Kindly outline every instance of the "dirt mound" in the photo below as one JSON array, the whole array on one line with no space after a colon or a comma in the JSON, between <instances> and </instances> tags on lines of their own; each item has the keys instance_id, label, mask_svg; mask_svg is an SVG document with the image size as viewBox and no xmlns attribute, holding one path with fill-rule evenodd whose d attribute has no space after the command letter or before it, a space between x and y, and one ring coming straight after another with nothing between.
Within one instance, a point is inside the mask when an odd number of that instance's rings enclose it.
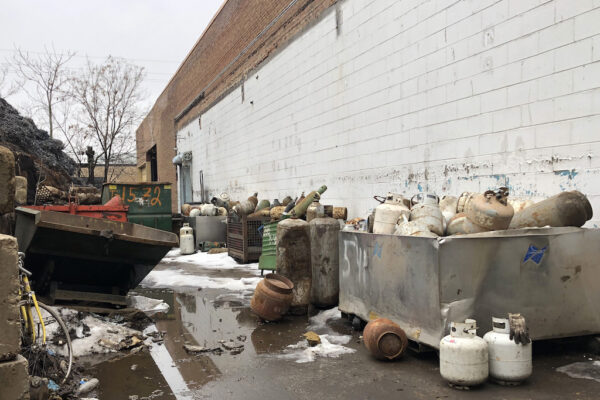
<instances>
[{"instance_id":1,"label":"dirt mound","mask_svg":"<svg viewBox=\"0 0 600 400\"><path fill-rule=\"evenodd\" d=\"M34 197L37 180L45 180L44 184L56 187L62 190L67 190L76 169L76 163L63 151L64 145L60 140L50 138L47 132L38 128L31 119L21 116L18 111L2 98L0 98L0 144L12 150L15 154L17 175L25 176L28 180L28 197ZM32 202L33 198L28 198L28 202Z\"/></svg>"}]
</instances>

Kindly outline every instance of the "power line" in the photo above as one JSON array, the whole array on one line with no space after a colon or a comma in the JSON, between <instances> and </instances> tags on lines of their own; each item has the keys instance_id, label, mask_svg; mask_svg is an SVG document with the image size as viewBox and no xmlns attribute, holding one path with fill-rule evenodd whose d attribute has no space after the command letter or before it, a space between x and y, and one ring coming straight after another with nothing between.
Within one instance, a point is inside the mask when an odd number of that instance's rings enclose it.
<instances>
[{"instance_id":1,"label":"power line","mask_svg":"<svg viewBox=\"0 0 600 400\"><path fill-rule=\"evenodd\" d=\"M136 62L164 63L179 64L181 61L163 60L141 59L130 58L113 55L113 57ZM83 55L75 54L74 57L81 58L90 58L101 59L105 59L109 56L95 56ZM45 52L25 50L21 49L24 53L28 53L42 55L46 54ZM4 52L17 53L17 50L13 49L0 48L0 52ZM66 53L56 53L57 55L64 56L69 55Z\"/></svg>"}]
</instances>

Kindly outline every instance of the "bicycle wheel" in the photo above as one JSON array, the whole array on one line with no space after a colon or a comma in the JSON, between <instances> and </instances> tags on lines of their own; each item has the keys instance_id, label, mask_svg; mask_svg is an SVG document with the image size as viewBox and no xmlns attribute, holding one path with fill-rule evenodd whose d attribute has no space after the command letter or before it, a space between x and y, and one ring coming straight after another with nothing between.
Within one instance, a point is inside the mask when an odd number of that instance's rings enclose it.
<instances>
[{"instance_id":1,"label":"bicycle wheel","mask_svg":"<svg viewBox=\"0 0 600 400\"><path fill-rule=\"evenodd\" d=\"M42 316L48 337L58 338L59 343L56 345L61 346L60 341L63 341L63 349L66 355L58 355L48 348L48 344L43 343L43 336L38 314L35 312L33 304L28 300L24 300L18 303L18 307L30 305L32 307L33 323L33 327L36 331L36 339L34 340L26 334L26 329L22 329L21 338L22 345L21 350L21 354L28 360L30 376L38 376L51 379L60 384L64 383L70 375L72 366L73 358L72 346L70 336L66 325L60 316L53 308L38 301L38 305L42 311Z\"/></svg>"}]
</instances>

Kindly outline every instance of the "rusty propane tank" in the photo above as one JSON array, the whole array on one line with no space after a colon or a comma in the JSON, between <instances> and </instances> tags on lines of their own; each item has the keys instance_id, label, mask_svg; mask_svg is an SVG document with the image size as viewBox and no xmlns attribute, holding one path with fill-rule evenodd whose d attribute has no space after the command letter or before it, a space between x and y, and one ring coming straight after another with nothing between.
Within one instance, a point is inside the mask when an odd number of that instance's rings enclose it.
<instances>
[{"instance_id":1,"label":"rusty propane tank","mask_svg":"<svg viewBox=\"0 0 600 400\"><path fill-rule=\"evenodd\" d=\"M593 217L593 211L590 203L586 196L578 191L566 191L532 205L515 214L510 224L510 228L515 229L529 227L542 227L546 226L557 227L569 226L580 227Z\"/></svg>"},{"instance_id":2,"label":"rusty propane tank","mask_svg":"<svg viewBox=\"0 0 600 400\"><path fill-rule=\"evenodd\" d=\"M403 355L408 345L408 340L404 331L396 324L390 320L385 318L378 318L369 322L366 326L363 332L363 340L367 348L375 358L383 360L392 360L398 358Z\"/></svg>"},{"instance_id":3,"label":"rusty propane tank","mask_svg":"<svg viewBox=\"0 0 600 400\"><path fill-rule=\"evenodd\" d=\"M252 297L250 306L253 312L263 319L269 321L278 321L289 309L293 295L292 293L294 285L290 280L283 276L278 274L267 274L264 279L259 282Z\"/></svg>"}]
</instances>

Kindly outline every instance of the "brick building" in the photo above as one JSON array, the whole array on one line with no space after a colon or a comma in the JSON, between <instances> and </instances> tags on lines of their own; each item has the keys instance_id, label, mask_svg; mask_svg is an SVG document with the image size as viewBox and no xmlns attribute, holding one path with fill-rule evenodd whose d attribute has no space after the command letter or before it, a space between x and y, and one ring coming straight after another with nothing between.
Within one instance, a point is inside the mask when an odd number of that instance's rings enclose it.
<instances>
[{"instance_id":1,"label":"brick building","mask_svg":"<svg viewBox=\"0 0 600 400\"><path fill-rule=\"evenodd\" d=\"M328 184L327 203L348 205L351 216L362 216L375 205L371 195L390 191L410 193L421 191L457 194L508 185L513 195L542 198L563 190L578 189L587 194L596 212L600 205L600 43L600 7L593 0L385 0L299 1L227 1L177 72L138 131L138 166L144 175L155 158L157 179L175 180L175 169L170 159L177 153L189 157L181 171L182 201L201 200L200 175L205 195L228 192L232 198L243 198L257 190L262 198L282 197ZM600 220L597 215L587 225L596 226Z\"/></svg>"}]
</instances>

